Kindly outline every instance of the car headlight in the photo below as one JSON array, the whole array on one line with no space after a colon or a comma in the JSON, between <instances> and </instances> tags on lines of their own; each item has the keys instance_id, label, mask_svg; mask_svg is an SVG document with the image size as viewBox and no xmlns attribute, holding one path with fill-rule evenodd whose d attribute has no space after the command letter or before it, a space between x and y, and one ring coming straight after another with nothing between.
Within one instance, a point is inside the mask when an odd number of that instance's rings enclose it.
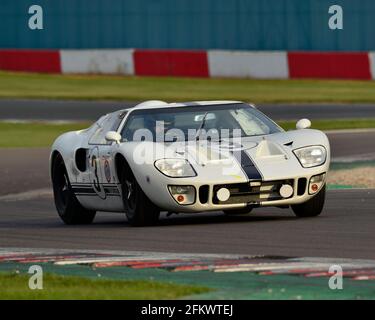
<instances>
[{"instance_id":1,"label":"car headlight","mask_svg":"<svg viewBox=\"0 0 375 320\"><path fill-rule=\"evenodd\" d=\"M160 159L155 162L155 166L160 172L169 177L192 177L196 176L196 173L191 165L187 160L183 159Z\"/></svg>"},{"instance_id":2,"label":"car headlight","mask_svg":"<svg viewBox=\"0 0 375 320\"><path fill-rule=\"evenodd\" d=\"M322 146L311 146L302 148L293 151L296 156L301 164L304 168L309 168L321 165L325 163L327 154L326 149Z\"/></svg>"}]
</instances>

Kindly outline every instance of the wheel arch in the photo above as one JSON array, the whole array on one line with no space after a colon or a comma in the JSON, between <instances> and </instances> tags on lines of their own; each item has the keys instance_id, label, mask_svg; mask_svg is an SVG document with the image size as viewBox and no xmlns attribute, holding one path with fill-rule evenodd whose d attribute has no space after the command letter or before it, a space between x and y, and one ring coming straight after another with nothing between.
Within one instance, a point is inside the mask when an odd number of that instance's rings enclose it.
<instances>
[{"instance_id":1,"label":"wheel arch","mask_svg":"<svg viewBox=\"0 0 375 320\"><path fill-rule=\"evenodd\" d=\"M118 181L120 181L123 171L127 169L132 170L125 156L121 153L117 153L114 158L115 166L115 170L117 177Z\"/></svg>"},{"instance_id":2,"label":"wheel arch","mask_svg":"<svg viewBox=\"0 0 375 320\"><path fill-rule=\"evenodd\" d=\"M114 164L115 170L117 177L117 179L120 183L124 170L129 170L132 174L143 192L145 192L148 197L150 197L149 196L146 189L145 191L144 185L144 181L142 181L142 175L135 164L131 165L131 163L126 157L123 153L119 152L114 157Z\"/></svg>"},{"instance_id":3,"label":"wheel arch","mask_svg":"<svg viewBox=\"0 0 375 320\"><path fill-rule=\"evenodd\" d=\"M56 160L58 157L59 155L62 159L63 158L60 152L61 151L55 150L54 149L51 153L50 157L50 161L49 172L51 178L52 178L53 170L54 165Z\"/></svg>"},{"instance_id":4,"label":"wheel arch","mask_svg":"<svg viewBox=\"0 0 375 320\"><path fill-rule=\"evenodd\" d=\"M52 173L54 162L59 155L63 160L65 165L68 172L69 179L74 179L74 175L72 169L72 162L76 163L75 162L75 153L78 148L85 145L85 136L78 135L79 131L73 131L62 134L58 137L54 142L51 148L50 159L49 163L50 165L49 172L52 179Z\"/></svg>"},{"instance_id":5,"label":"wheel arch","mask_svg":"<svg viewBox=\"0 0 375 320\"><path fill-rule=\"evenodd\" d=\"M134 162L131 156L129 159L126 155L127 151L123 152L122 153L120 149L114 157L114 167L119 183L121 180L121 176L124 171L122 170L129 170L133 175L135 179L142 191L147 197L151 202L160 207L161 207L160 201L158 201L158 197L157 192L155 196L155 187L151 184L149 176L150 176L150 171L147 165L145 166L141 166Z\"/></svg>"}]
</instances>

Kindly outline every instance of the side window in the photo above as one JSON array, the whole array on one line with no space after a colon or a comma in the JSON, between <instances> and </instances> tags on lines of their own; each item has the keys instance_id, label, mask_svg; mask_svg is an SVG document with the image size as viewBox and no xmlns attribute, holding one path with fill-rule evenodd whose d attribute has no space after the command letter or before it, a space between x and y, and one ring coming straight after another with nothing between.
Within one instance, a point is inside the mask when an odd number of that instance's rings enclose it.
<instances>
[{"instance_id":1,"label":"side window","mask_svg":"<svg viewBox=\"0 0 375 320\"><path fill-rule=\"evenodd\" d=\"M129 116L131 117L127 122L121 134L122 134L122 139L125 141L132 141L133 139L134 134L137 129L145 128L144 117L144 115L136 115L134 116Z\"/></svg>"},{"instance_id":2,"label":"side window","mask_svg":"<svg viewBox=\"0 0 375 320\"><path fill-rule=\"evenodd\" d=\"M94 134L92 136L89 141L89 144L107 144L107 142L105 140L105 135L104 131L102 127L98 127Z\"/></svg>"},{"instance_id":3,"label":"side window","mask_svg":"<svg viewBox=\"0 0 375 320\"><path fill-rule=\"evenodd\" d=\"M107 132L112 131L117 131L118 128L123 118L123 112L116 112L107 115L97 123L98 126L96 130L89 140L89 144L105 145L110 143L106 141L105 136Z\"/></svg>"},{"instance_id":4,"label":"side window","mask_svg":"<svg viewBox=\"0 0 375 320\"><path fill-rule=\"evenodd\" d=\"M127 112L125 111L119 111L114 114L114 117L112 125L109 131L117 131L122 121L126 115Z\"/></svg>"}]
</instances>

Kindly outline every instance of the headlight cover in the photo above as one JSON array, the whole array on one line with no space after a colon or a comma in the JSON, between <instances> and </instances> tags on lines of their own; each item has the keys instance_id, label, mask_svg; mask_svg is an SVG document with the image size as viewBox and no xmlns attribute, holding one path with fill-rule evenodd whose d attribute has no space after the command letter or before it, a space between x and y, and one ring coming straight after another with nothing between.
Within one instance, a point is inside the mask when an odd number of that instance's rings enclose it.
<instances>
[{"instance_id":1,"label":"headlight cover","mask_svg":"<svg viewBox=\"0 0 375 320\"><path fill-rule=\"evenodd\" d=\"M309 168L319 166L325 163L327 154L326 149L322 146L311 146L293 150L293 151L300 163L304 168Z\"/></svg>"},{"instance_id":2,"label":"headlight cover","mask_svg":"<svg viewBox=\"0 0 375 320\"><path fill-rule=\"evenodd\" d=\"M183 159L161 159L156 161L155 162L155 166L160 172L169 177L177 178L188 177L192 177L196 176L196 173L191 165L187 160Z\"/></svg>"}]
</instances>

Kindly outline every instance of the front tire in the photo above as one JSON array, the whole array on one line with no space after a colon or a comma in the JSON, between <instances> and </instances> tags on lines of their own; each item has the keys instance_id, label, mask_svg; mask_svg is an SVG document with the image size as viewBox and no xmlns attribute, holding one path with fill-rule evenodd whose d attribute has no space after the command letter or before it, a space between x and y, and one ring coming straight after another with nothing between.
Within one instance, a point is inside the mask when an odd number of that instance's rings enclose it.
<instances>
[{"instance_id":1,"label":"front tire","mask_svg":"<svg viewBox=\"0 0 375 320\"><path fill-rule=\"evenodd\" d=\"M53 162L52 173L52 181L55 205L59 215L63 222L68 225L81 224L90 224L94 220L96 213L95 211L88 210L83 207L79 202L76 197L72 189L63 159L59 154Z\"/></svg>"},{"instance_id":2,"label":"front tire","mask_svg":"<svg viewBox=\"0 0 375 320\"><path fill-rule=\"evenodd\" d=\"M126 215L129 222L132 226L146 226L155 225L159 218L160 212L159 208L150 201L137 182L133 174L130 169L126 170L123 170L121 179L122 193L123 202Z\"/></svg>"},{"instance_id":3,"label":"front tire","mask_svg":"<svg viewBox=\"0 0 375 320\"><path fill-rule=\"evenodd\" d=\"M323 209L325 201L326 188L325 184L316 196L304 203L295 205L291 205L292 209L297 217L305 218L306 217L314 217L320 215Z\"/></svg>"}]
</instances>

